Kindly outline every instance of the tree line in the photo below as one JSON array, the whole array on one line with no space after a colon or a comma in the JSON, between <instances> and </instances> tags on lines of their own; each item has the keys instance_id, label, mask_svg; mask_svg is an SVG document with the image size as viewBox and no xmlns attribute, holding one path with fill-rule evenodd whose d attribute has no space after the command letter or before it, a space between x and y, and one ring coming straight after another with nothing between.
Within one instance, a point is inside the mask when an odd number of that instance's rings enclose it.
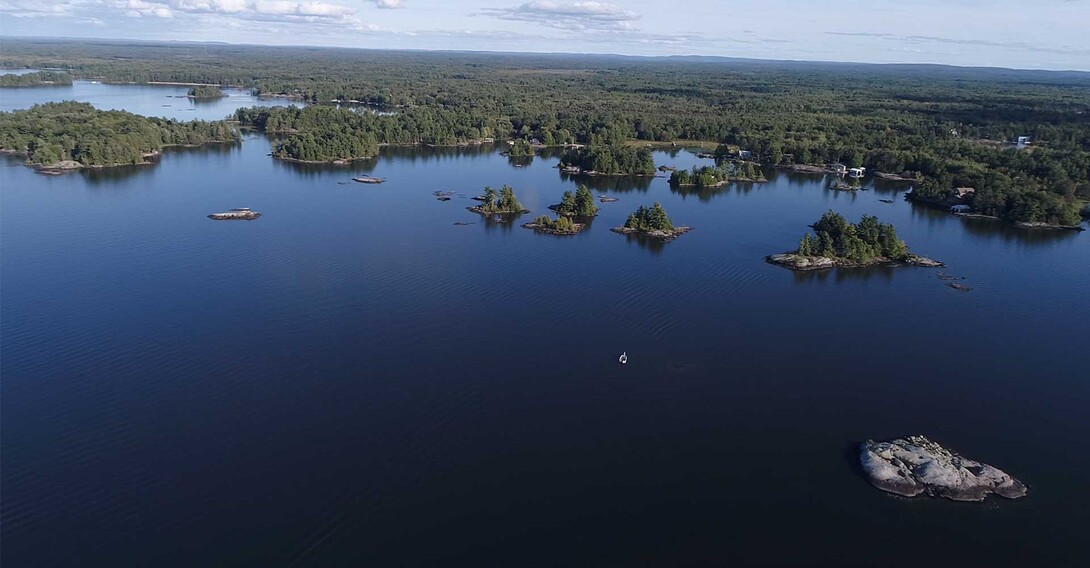
<instances>
[{"instance_id":1,"label":"tree line","mask_svg":"<svg viewBox=\"0 0 1090 568\"><path fill-rule=\"evenodd\" d=\"M258 46L99 43L7 39L0 65L63 68L78 77L114 81L179 81L248 87L257 94L281 95L319 103L355 100L394 112L399 118L356 130L371 131L379 144L457 144L482 138L539 140L547 145L578 143L600 148L620 147L633 140L664 142L684 140L710 141L747 149L764 165L840 163L893 173L916 173L943 186L983 185L994 172L1007 178L1003 210L1013 218L1040 207L1026 204L1063 202L1055 216L1070 217L1090 195L1090 75L1074 73L817 63L663 60L611 57L367 51L367 58L354 51ZM1023 151L1003 143L1019 136L1032 136L1034 145ZM995 208L981 199L980 208ZM634 168L611 166L621 172Z\"/></svg>"},{"instance_id":2,"label":"tree line","mask_svg":"<svg viewBox=\"0 0 1090 568\"><path fill-rule=\"evenodd\" d=\"M50 86L70 86L72 83L72 77L68 73L47 71L40 71L22 74L6 74L0 75L0 88L23 87Z\"/></svg>"}]
</instances>

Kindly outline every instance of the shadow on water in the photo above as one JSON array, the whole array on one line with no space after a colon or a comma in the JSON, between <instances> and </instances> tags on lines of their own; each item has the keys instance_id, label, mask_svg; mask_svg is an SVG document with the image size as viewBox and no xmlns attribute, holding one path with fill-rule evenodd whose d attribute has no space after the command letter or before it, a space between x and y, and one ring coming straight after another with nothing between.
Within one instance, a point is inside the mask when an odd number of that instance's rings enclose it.
<instances>
[{"instance_id":1,"label":"shadow on water","mask_svg":"<svg viewBox=\"0 0 1090 568\"><path fill-rule=\"evenodd\" d=\"M876 279L887 282L892 280L897 267L882 266L845 269L839 268L809 271L793 271L793 281L798 284L825 283L829 282L840 283L854 281L865 281Z\"/></svg>"},{"instance_id":2,"label":"shadow on water","mask_svg":"<svg viewBox=\"0 0 1090 568\"><path fill-rule=\"evenodd\" d=\"M705 187L701 188L690 186L670 186L670 191L678 195L684 199L690 197L695 197L702 202L708 202L719 196L730 194L741 195L748 195L756 189L760 189L763 184L752 182L733 182L727 185L718 187Z\"/></svg>"},{"instance_id":3,"label":"shadow on water","mask_svg":"<svg viewBox=\"0 0 1090 568\"><path fill-rule=\"evenodd\" d=\"M369 174L374 171L378 163L377 158L372 158L352 161L345 164L321 163L303 163L280 160L270 157L269 158L274 164L274 169L290 172L300 178L309 178L321 176L331 173L344 176L346 181L361 174Z\"/></svg>"},{"instance_id":4,"label":"shadow on water","mask_svg":"<svg viewBox=\"0 0 1090 568\"><path fill-rule=\"evenodd\" d=\"M115 182L137 177L142 176L150 179L153 175L152 170L158 166L157 162L146 165L114 167L108 168L80 170L79 175L83 176L90 186L98 188L104 187L113 190L128 187L111 185Z\"/></svg>"},{"instance_id":5,"label":"shadow on water","mask_svg":"<svg viewBox=\"0 0 1090 568\"><path fill-rule=\"evenodd\" d=\"M623 237L631 244L635 243L639 248L644 249L654 254L660 254L669 243L660 239L649 238L645 236L637 234L627 234L613 233Z\"/></svg>"},{"instance_id":6,"label":"shadow on water","mask_svg":"<svg viewBox=\"0 0 1090 568\"><path fill-rule=\"evenodd\" d=\"M850 471L860 479L869 483L869 479L864 471L860 462L860 453L861 441L847 441L842 449L841 455Z\"/></svg>"},{"instance_id":7,"label":"shadow on water","mask_svg":"<svg viewBox=\"0 0 1090 568\"><path fill-rule=\"evenodd\" d=\"M624 192L637 191L646 192L655 178L647 176L642 177L636 176L593 176L569 174L558 170L561 181L585 185L593 190L602 191Z\"/></svg>"},{"instance_id":8,"label":"shadow on water","mask_svg":"<svg viewBox=\"0 0 1090 568\"><path fill-rule=\"evenodd\" d=\"M493 232L510 233L516 226L520 226L519 219L525 215L524 213L506 214L495 214L488 216L481 215L475 213L482 222L479 224L483 225L486 232Z\"/></svg>"},{"instance_id":9,"label":"shadow on water","mask_svg":"<svg viewBox=\"0 0 1090 568\"><path fill-rule=\"evenodd\" d=\"M500 146L495 144L483 144L479 145L434 147L430 146L385 146L380 148L379 161L388 162L408 163L412 164L443 160L451 160L468 157L477 157L493 155Z\"/></svg>"},{"instance_id":10,"label":"shadow on water","mask_svg":"<svg viewBox=\"0 0 1090 568\"><path fill-rule=\"evenodd\" d=\"M533 162L535 156L508 156L507 158L509 166L516 168L524 168L530 166Z\"/></svg>"},{"instance_id":11,"label":"shadow on water","mask_svg":"<svg viewBox=\"0 0 1090 568\"><path fill-rule=\"evenodd\" d=\"M1044 246L1066 241L1076 237L1082 232L1073 230L1051 229L1034 229L1022 228L1004 220L996 219L959 217L949 213L944 207L910 201L912 218L918 222L923 222L932 227L942 226L948 223L959 223L967 235L989 241L998 240L1003 242L1029 246Z\"/></svg>"}]
</instances>

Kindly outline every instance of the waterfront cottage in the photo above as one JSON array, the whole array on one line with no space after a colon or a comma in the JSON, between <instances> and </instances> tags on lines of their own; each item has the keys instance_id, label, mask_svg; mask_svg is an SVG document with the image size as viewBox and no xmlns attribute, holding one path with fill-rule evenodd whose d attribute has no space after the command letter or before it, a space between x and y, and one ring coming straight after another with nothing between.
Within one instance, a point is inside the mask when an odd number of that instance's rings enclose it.
<instances>
[{"instance_id":1,"label":"waterfront cottage","mask_svg":"<svg viewBox=\"0 0 1090 568\"><path fill-rule=\"evenodd\" d=\"M975 194L975 188L969 187L960 187L953 190L953 195L958 199L964 199Z\"/></svg>"}]
</instances>

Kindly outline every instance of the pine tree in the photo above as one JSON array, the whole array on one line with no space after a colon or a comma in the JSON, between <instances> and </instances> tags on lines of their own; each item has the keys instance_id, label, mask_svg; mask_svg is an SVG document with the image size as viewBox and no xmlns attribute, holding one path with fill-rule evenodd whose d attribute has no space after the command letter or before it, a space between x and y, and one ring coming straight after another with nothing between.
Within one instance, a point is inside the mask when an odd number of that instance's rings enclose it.
<instances>
[{"instance_id":1,"label":"pine tree","mask_svg":"<svg viewBox=\"0 0 1090 568\"><path fill-rule=\"evenodd\" d=\"M805 256L813 256L813 242L811 238L809 233L806 233L800 242L799 246L797 250L797 254Z\"/></svg>"}]
</instances>

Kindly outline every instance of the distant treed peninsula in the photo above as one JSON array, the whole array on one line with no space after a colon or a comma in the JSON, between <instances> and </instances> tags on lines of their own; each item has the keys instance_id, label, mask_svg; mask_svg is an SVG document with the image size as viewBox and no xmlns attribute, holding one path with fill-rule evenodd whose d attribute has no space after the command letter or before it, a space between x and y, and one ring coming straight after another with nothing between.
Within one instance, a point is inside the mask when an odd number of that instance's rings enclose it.
<instances>
[{"instance_id":1,"label":"distant treed peninsula","mask_svg":"<svg viewBox=\"0 0 1090 568\"><path fill-rule=\"evenodd\" d=\"M63 102L36 105L29 109L0 113L0 150L26 156L27 164L49 169L73 169L83 167L105 167L141 164L167 146L192 146L210 143L233 143L240 139L237 131L224 121L181 121L159 118L149 118L122 111L99 111L88 103Z\"/></svg>"},{"instance_id":2,"label":"distant treed peninsula","mask_svg":"<svg viewBox=\"0 0 1090 568\"><path fill-rule=\"evenodd\" d=\"M28 87L51 86L68 86L72 85L72 76L64 72L40 71L21 74L6 74L0 75L0 88Z\"/></svg>"},{"instance_id":3,"label":"distant treed peninsula","mask_svg":"<svg viewBox=\"0 0 1090 568\"><path fill-rule=\"evenodd\" d=\"M739 148L763 166L842 164L905 179L917 179L921 201L962 186L976 189L960 201L975 211L1016 221L1072 223L1090 196L1090 74L914 66L574 56L378 51L334 50L254 46L208 45L195 52L183 44L119 44L46 40L8 40L0 60L4 67L65 68L76 77L118 82L170 82L244 87L259 95L277 96L315 103L346 102L370 105L385 113L343 110L253 110L238 116L243 124L289 135L278 157L323 161L368 155L375 144L469 144L493 140L526 140L518 148L579 144L587 147L564 156L567 165L582 172L649 175L645 158L622 148L682 145L694 141ZM699 173L697 183L718 183L731 174L707 171ZM350 147L348 138L359 136L362 146Z\"/></svg>"}]
</instances>

